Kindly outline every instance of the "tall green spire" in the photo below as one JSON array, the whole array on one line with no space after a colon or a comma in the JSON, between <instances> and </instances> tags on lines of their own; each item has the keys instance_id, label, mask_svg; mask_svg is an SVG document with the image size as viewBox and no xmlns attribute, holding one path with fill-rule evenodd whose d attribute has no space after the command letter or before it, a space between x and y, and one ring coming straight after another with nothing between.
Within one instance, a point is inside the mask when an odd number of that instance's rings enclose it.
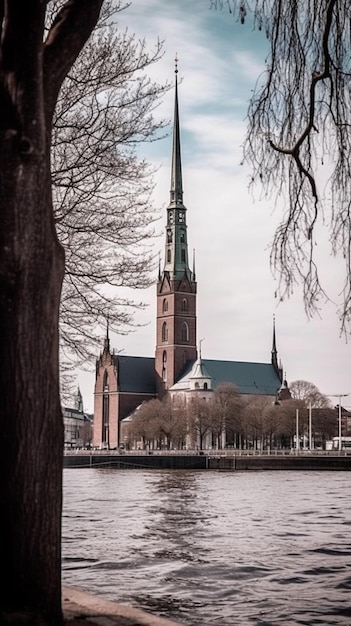
<instances>
[{"instance_id":1,"label":"tall green spire","mask_svg":"<svg viewBox=\"0 0 351 626\"><path fill-rule=\"evenodd\" d=\"M173 136L172 157L171 178L170 201L170 206L176 206L183 205L182 169L181 164L180 133L179 116L178 93L178 82L177 78L178 72L178 60L176 56L175 63L175 92L174 115Z\"/></svg>"},{"instance_id":2,"label":"tall green spire","mask_svg":"<svg viewBox=\"0 0 351 626\"><path fill-rule=\"evenodd\" d=\"M181 150L178 95L178 61L176 57L175 62L175 90L174 113L172 154L171 177L170 201L167 211L166 240L164 272L167 272L172 280L177 280L181 279L186 275L189 280L195 280L190 269L189 270L187 236L186 215L186 208L183 203L182 169L181 164Z\"/></svg>"}]
</instances>

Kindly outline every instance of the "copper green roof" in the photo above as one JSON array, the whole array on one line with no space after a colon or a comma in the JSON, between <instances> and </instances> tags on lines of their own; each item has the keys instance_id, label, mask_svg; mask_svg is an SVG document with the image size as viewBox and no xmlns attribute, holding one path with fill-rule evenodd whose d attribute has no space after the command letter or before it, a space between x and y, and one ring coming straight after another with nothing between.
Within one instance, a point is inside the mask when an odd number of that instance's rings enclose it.
<instances>
[{"instance_id":1,"label":"copper green roof","mask_svg":"<svg viewBox=\"0 0 351 626\"><path fill-rule=\"evenodd\" d=\"M282 384L273 365L269 363L257 363L249 362L202 359L202 364L207 375L211 380L212 389L225 382L233 383L237 386L241 394L275 396ZM119 392L156 395L156 387L155 360L151 357L137 357L121 355L114 355L115 363L118 370ZM172 388L174 390L185 390L190 387L190 377L192 369L196 361L192 360L187 362L185 370L182 375Z\"/></svg>"},{"instance_id":2,"label":"copper green roof","mask_svg":"<svg viewBox=\"0 0 351 626\"><path fill-rule=\"evenodd\" d=\"M241 394L258 395L268 395L275 396L277 391L281 386L281 382L275 369L271 363L260 363L202 359L205 368L211 380L213 390L220 384L226 382L235 384L238 388ZM186 369L183 374L171 389L175 390L186 389L188 381L190 386L190 376L194 361L187 363Z\"/></svg>"}]
</instances>

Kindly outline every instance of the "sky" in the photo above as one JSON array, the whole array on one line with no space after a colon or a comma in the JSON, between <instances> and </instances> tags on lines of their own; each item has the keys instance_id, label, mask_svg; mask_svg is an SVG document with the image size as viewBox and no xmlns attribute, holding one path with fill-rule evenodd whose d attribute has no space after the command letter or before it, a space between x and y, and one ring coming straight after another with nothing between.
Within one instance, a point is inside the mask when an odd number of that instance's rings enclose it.
<instances>
[{"instance_id":1,"label":"sky","mask_svg":"<svg viewBox=\"0 0 351 626\"><path fill-rule=\"evenodd\" d=\"M351 407L351 382L350 366L351 346L341 334L337 308L342 282L342 263L332 257L327 230L318 232L318 256L322 281L333 302L321 303L319 314L310 319L306 315L300 286L289 300L281 302L274 296L278 285L270 269L270 243L284 212L284 203L261 199L261 191L258 187L253 195L248 188L250 173L248 167L242 165L242 147L247 126L246 114L252 91L263 70L268 44L263 34L240 24L229 13L224 2L224 10L214 11L209 0L136 0L118 16L119 27L134 33L152 49L158 37L164 41L164 57L150 68L149 75L160 82L174 81L174 58L178 57L178 72L184 200L187 211L189 258L194 248L196 261L198 342L202 339L202 357L209 359L266 362L271 360L273 315L275 316L278 357L282 362L287 381L303 380L313 382L324 395L350 394L342 400L342 406ZM156 320L156 285L136 295L149 305L135 315L135 321L142 326L127 336L110 335L111 347L123 354L138 356L154 356ZM140 153L157 168L153 204L161 209L160 237L155 240L155 256L160 252L163 264L164 229L169 198L171 155L171 133L164 139L144 146ZM77 371L77 382L83 395L84 409L92 413L96 364L92 363L90 372ZM155 113L171 120L173 115L174 90L170 90ZM333 403L338 404L338 398L330 397Z\"/></svg>"}]
</instances>

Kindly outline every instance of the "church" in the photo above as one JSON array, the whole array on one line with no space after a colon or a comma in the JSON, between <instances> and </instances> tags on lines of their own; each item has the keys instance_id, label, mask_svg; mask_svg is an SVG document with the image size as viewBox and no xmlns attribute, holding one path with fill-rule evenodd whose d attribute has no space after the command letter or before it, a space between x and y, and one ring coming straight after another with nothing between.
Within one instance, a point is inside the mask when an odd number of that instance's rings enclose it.
<instances>
[{"instance_id":1,"label":"church","mask_svg":"<svg viewBox=\"0 0 351 626\"><path fill-rule=\"evenodd\" d=\"M156 296L157 302L155 355L151 357L131 356L116 354L111 349L108 330L105 338L103 350L96 362L96 378L94 396L94 414L93 447L118 448L120 441L120 423L142 403L157 397L161 398L168 393L173 397L179 394L192 396L196 393L201 393L201 397L208 397L220 383L233 383L243 396L259 395L272 398L272 402L289 394L282 367L278 360L275 325L273 320L272 348L269 362L265 363L203 359L197 343L197 286L194 263L190 269L188 252L186 210L183 200L183 195L177 69L176 65L170 199L167 209L165 233L165 248L163 269L159 265Z\"/></svg>"}]
</instances>

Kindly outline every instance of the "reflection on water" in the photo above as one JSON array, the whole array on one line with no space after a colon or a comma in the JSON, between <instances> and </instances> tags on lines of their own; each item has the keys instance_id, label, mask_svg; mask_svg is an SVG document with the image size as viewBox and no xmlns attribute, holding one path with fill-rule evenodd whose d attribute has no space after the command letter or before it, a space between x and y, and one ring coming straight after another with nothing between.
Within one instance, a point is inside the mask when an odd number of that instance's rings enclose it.
<instances>
[{"instance_id":1,"label":"reflection on water","mask_svg":"<svg viewBox=\"0 0 351 626\"><path fill-rule=\"evenodd\" d=\"M189 626L209 625L232 626L257 625L336 624L351 625L351 518L350 475L346 472L225 472L103 470L95 469L65 469L64 475L63 556L63 581L109 598L169 617Z\"/></svg>"}]
</instances>

